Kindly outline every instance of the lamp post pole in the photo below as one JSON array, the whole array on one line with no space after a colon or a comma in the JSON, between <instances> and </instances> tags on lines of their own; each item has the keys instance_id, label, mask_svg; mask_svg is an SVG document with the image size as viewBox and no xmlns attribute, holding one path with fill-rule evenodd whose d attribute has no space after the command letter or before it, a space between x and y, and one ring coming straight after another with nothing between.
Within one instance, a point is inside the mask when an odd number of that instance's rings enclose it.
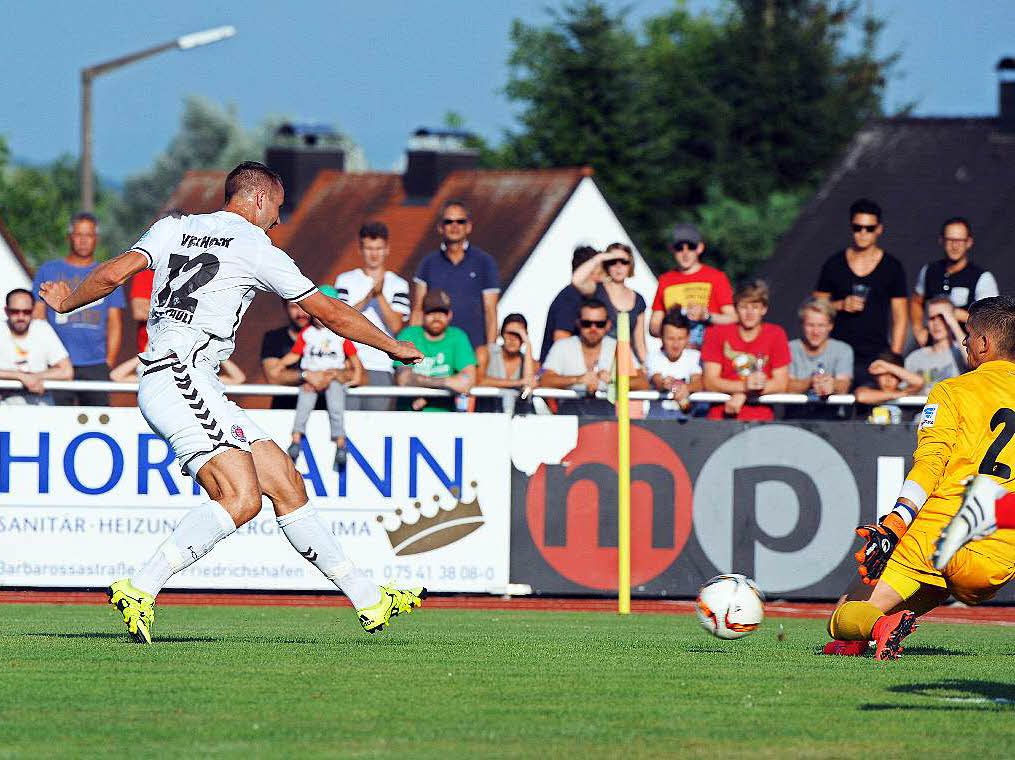
<instances>
[{"instance_id":1,"label":"lamp post pole","mask_svg":"<svg viewBox=\"0 0 1015 760\"><path fill-rule=\"evenodd\" d=\"M84 211L94 212L94 190L92 150L92 85L95 78L112 70L172 49L185 50L227 39L235 34L236 30L231 26L223 26L183 36L171 41L132 53L82 69L81 74L81 147L80 158L81 206Z\"/></svg>"}]
</instances>

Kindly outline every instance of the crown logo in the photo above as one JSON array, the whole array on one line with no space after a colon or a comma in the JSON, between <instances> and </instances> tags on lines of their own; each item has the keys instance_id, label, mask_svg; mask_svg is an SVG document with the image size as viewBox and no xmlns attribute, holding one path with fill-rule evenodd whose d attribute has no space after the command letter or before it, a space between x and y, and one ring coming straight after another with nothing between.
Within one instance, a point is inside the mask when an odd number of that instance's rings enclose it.
<instances>
[{"instance_id":1,"label":"crown logo","mask_svg":"<svg viewBox=\"0 0 1015 760\"><path fill-rule=\"evenodd\" d=\"M378 515L376 520L383 525L395 555L400 556L422 553L444 547L461 539L480 528L485 523L475 489L477 484L474 480L470 485L474 492L472 500L467 503L461 499L457 487L450 490L456 501L453 507L441 506L439 496L433 495L434 507L425 511L418 500L410 510L395 509L393 520L390 515ZM385 523L393 523L392 527Z\"/></svg>"}]
</instances>

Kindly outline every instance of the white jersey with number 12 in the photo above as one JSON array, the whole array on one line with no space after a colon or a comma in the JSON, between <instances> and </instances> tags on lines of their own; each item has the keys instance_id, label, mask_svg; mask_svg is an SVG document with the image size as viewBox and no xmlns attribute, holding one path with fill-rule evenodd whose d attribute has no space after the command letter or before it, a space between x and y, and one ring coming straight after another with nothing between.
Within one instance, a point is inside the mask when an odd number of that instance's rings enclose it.
<instances>
[{"instance_id":1,"label":"white jersey with number 12","mask_svg":"<svg viewBox=\"0 0 1015 760\"><path fill-rule=\"evenodd\" d=\"M238 326L258 290L273 292L288 301L300 301L316 291L316 287L298 268L286 253L274 246L265 232L235 213L220 210L214 213L163 218L154 224L131 249L145 255L154 274L148 327L149 344L142 358L156 360L173 353L185 364L217 372L219 363L233 354Z\"/></svg>"}]
</instances>

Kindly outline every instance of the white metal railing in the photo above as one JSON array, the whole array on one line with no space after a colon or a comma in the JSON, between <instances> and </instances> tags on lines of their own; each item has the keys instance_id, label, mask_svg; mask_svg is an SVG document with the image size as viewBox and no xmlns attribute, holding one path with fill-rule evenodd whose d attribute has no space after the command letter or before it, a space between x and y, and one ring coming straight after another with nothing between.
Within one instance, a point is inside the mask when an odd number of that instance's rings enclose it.
<instances>
[{"instance_id":1,"label":"white metal railing","mask_svg":"<svg viewBox=\"0 0 1015 760\"><path fill-rule=\"evenodd\" d=\"M401 386L363 386L346 389L350 396L420 397L446 397L455 395L451 390ZM123 383L103 381L48 381L44 383L46 390L67 390L122 392L137 393L138 383ZM297 394L299 388L292 386L261 384L225 385L225 392L230 395L263 396L292 396ZM758 402L770 405L801 405L815 402L804 394L779 393L759 396ZM530 395L542 398L565 399L574 399L584 397L573 390L542 388L534 388ZM477 397L497 397L515 395L519 391L482 386L477 386L470 391L470 395ZM689 395L690 402L722 403L730 398L729 394L714 392L699 392ZM631 400L667 400L669 396L658 391L630 391ZM856 401L854 394L832 394L824 403L831 406L854 405ZM905 407L919 407L925 404L927 396L906 396L892 402ZM13 380L0 380L0 390L24 390L20 382ZM596 397L605 398L605 393L599 392Z\"/></svg>"}]
</instances>

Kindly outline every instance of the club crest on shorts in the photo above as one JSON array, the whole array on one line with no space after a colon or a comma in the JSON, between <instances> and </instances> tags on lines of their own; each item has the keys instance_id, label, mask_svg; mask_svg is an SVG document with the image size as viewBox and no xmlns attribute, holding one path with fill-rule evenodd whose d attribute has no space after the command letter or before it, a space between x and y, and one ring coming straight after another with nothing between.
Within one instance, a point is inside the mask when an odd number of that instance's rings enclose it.
<instances>
[{"instance_id":1,"label":"club crest on shorts","mask_svg":"<svg viewBox=\"0 0 1015 760\"><path fill-rule=\"evenodd\" d=\"M246 439L242 427L236 425L232 425L231 430L232 437L237 440L245 443Z\"/></svg>"}]
</instances>

